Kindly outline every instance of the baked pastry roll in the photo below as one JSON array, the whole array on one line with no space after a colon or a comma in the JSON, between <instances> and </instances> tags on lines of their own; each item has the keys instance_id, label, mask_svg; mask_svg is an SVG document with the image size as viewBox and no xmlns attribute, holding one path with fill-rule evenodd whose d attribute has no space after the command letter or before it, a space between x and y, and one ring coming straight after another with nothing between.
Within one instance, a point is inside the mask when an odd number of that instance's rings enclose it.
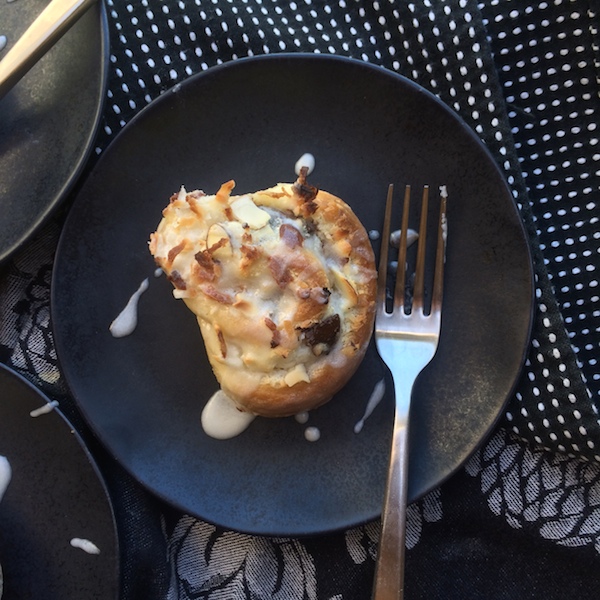
<instances>
[{"instance_id":1,"label":"baked pastry roll","mask_svg":"<svg viewBox=\"0 0 600 600\"><path fill-rule=\"evenodd\" d=\"M150 251L173 284L175 297L182 299L197 317L211 366L222 389L242 410L268 417L281 417L312 409L324 403L343 387L358 367L365 353L372 333L376 290L376 272L372 248L366 231L349 206L340 199L307 184L305 168L295 183L281 183L270 189L233 197L234 181L225 182L214 196L198 191L188 192L183 188L171 198L155 233L150 237Z\"/></svg>"}]
</instances>

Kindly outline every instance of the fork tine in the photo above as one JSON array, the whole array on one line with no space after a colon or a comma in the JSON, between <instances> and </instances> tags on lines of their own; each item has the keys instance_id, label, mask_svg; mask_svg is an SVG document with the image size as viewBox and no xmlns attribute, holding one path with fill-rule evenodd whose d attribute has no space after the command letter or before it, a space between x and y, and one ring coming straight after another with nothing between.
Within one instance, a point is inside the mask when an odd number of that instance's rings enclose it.
<instances>
[{"instance_id":1,"label":"fork tine","mask_svg":"<svg viewBox=\"0 0 600 600\"><path fill-rule=\"evenodd\" d=\"M386 313L386 295L387 267L389 251L389 244L391 229L391 223L392 203L394 187L393 184L389 184L384 216L384 220L378 274L377 303L377 310Z\"/></svg>"},{"instance_id":2,"label":"fork tine","mask_svg":"<svg viewBox=\"0 0 600 600\"><path fill-rule=\"evenodd\" d=\"M446 244L447 228L446 214L447 194L445 186L440 187L440 212L439 216L435 266L434 283L432 296L431 311L432 313L441 311L443 294L444 270Z\"/></svg>"},{"instance_id":3,"label":"fork tine","mask_svg":"<svg viewBox=\"0 0 600 600\"><path fill-rule=\"evenodd\" d=\"M394 296L394 309L404 312L405 297L407 252L408 222L410 206L411 186L406 184L405 191L400 236L397 273L396 274L396 282Z\"/></svg>"},{"instance_id":4,"label":"fork tine","mask_svg":"<svg viewBox=\"0 0 600 600\"><path fill-rule=\"evenodd\" d=\"M427 224L428 201L429 195L429 186L424 186L422 199L417 256L413 301L413 311L418 310L423 310L424 306L424 282L426 246Z\"/></svg>"}]
</instances>

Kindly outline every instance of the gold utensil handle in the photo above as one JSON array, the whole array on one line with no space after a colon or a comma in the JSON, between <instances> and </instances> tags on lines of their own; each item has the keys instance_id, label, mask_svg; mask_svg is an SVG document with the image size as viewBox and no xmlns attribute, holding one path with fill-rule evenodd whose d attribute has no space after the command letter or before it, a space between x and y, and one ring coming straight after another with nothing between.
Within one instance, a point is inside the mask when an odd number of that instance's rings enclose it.
<instances>
[{"instance_id":1,"label":"gold utensil handle","mask_svg":"<svg viewBox=\"0 0 600 600\"><path fill-rule=\"evenodd\" d=\"M19 39L0 62L0 99L4 96L58 40L91 6L97 0L52 0L48 5Z\"/></svg>"}]
</instances>

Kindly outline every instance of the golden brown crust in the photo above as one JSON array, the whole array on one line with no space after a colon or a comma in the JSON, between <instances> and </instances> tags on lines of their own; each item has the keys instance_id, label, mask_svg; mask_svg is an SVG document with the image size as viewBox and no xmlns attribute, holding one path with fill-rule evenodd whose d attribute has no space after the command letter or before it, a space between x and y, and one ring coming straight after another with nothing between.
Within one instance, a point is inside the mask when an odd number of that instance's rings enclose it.
<instances>
[{"instance_id":1,"label":"golden brown crust","mask_svg":"<svg viewBox=\"0 0 600 600\"><path fill-rule=\"evenodd\" d=\"M150 250L175 287L174 295L183 299L197 317L212 368L223 390L244 410L268 417L288 416L317 407L328 400L345 385L363 359L372 333L376 279L373 251L365 229L348 205L332 194L311 188L302 175L295 184L279 184L270 189L242 196L231 196L233 181L225 183L214 197L183 190L172 198L155 233L151 235Z\"/></svg>"}]
</instances>

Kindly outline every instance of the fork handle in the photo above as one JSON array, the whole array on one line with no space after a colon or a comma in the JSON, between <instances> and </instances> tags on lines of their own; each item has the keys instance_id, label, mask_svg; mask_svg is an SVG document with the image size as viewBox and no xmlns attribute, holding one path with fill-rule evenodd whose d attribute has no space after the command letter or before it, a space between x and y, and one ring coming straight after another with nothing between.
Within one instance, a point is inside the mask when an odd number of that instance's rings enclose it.
<instances>
[{"instance_id":1,"label":"fork handle","mask_svg":"<svg viewBox=\"0 0 600 600\"><path fill-rule=\"evenodd\" d=\"M394 376L396 407L389 466L382 517L382 526L379 543L379 549L372 596L373 600L403 600L404 594L405 548L408 480L408 446L410 397L416 375L404 373L400 376Z\"/></svg>"}]
</instances>

